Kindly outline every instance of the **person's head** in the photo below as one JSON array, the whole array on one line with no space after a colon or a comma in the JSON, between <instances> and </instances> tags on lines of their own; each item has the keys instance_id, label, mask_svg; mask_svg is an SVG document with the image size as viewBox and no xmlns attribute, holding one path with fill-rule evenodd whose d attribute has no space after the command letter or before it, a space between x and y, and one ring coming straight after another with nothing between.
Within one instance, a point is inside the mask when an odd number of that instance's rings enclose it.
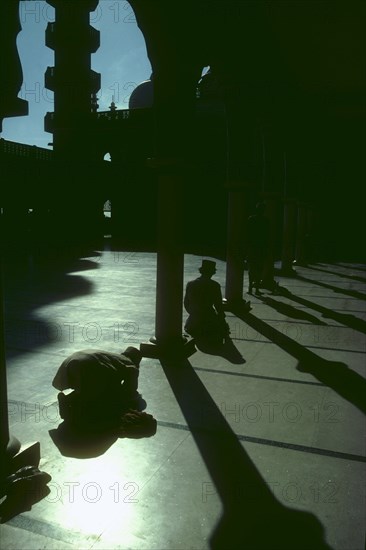
<instances>
[{"instance_id":1,"label":"person's head","mask_svg":"<svg viewBox=\"0 0 366 550\"><path fill-rule=\"evenodd\" d=\"M199 271L203 276L208 277L212 277L216 272L216 262L209 260L202 260L202 264L200 268L199 267Z\"/></svg>"},{"instance_id":2,"label":"person's head","mask_svg":"<svg viewBox=\"0 0 366 550\"><path fill-rule=\"evenodd\" d=\"M128 346L125 351L122 352L122 355L124 355L130 359L136 366L137 368L138 366L139 368L142 357L140 350L132 346Z\"/></svg>"}]
</instances>

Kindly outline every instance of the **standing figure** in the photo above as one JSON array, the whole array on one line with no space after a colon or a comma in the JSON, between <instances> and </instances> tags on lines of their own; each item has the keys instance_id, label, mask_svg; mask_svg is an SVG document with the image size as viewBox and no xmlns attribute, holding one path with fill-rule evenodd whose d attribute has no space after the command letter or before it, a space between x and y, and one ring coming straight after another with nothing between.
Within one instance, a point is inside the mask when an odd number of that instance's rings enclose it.
<instances>
[{"instance_id":1,"label":"standing figure","mask_svg":"<svg viewBox=\"0 0 366 550\"><path fill-rule=\"evenodd\" d=\"M260 293L259 288L262 277L269 246L269 220L264 216L265 208L265 203L258 203L256 206L256 213L248 218L248 252L247 256L249 267L249 286L248 293L251 294L253 290L253 286L255 286L256 294Z\"/></svg>"},{"instance_id":2,"label":"standing figure","mask_svg":"<svg viewBox=\"0 0 366 550\"><path fill-rule=\"evenodd\" d=\"M187 284L184 300L184 306L189 315L185 325L185 330L189 334L199 343L211 345L223 344L230 332L229 327L225 319L225 314L223 309L221 289L219 283L210 279L216 272L216 263L209 260L203 260L199 269L201 276Z\"/></svg>"}]
</instances>

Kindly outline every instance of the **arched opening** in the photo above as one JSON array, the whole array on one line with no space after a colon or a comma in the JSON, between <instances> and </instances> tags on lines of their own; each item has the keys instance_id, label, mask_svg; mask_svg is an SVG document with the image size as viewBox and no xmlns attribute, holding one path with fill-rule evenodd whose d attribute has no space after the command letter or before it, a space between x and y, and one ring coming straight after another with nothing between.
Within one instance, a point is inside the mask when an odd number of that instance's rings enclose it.
<instances>
[{"instance_id":1,"label":"arched opening","mask_svg":"<svg viewBox=\"0 0 366 550\"><path fill-rule=\"evenodd\" d=\"M127 1L109 3L100 1L95 11L90 14L90 24L100 31L101 43L99 48L92 57L92 69L102 74L102 86L98 94L99 111L108 111L113 100L118 109L128 109L130 95L139 84L149 78L152 71L150 62L147 55L145 39L137 24L132 7Z\"/></svg>"}]
</instances>

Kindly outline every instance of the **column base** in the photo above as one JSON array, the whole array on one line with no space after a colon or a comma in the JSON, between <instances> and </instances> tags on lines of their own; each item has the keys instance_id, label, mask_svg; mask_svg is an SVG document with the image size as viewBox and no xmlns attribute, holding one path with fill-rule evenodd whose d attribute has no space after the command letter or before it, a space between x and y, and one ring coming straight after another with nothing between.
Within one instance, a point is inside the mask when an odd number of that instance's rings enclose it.
<instances>
[{"instance_id":1,"label":"column base","mask_svg":"<svg viewBox=\"0 0 366 550\"><path fill-rule=\"evenodd\" d=\"M161 343L156 337L150 338L150 342L140 343L140 351L144 357L154 358L158 359L175 358L181 359L190 357L192 355L197 351L193 339L182 336L178 341Z\"/></svg>"},{"instance_id":2,"label":"column base","mask_svg":"<svg viewBox=\"0 0 366 550\"><path fill-rule=\"evenodd\" d=\"M11 440L10 441L3 460L3 470L6 476L15 472L21 468L28 465L38 467L40 460L40 443L38 442L28 443L21 446L16 445L16 448ZM17 451L13 454L14 447ZM15 437L13 440L18 441Z\"/></svg>"},{"instance_id":3,"label":"column base","mask_svg":"<svg viewBox=\"0 0 366 550\"><path fill-rule=\"evenodd\" d=\"M15 437L14 436L10 436L9 441L6 447L5 452L5 461L11 459L18 453L21 448L21 444L19 440Z\"/></svg>"}]
</instances>

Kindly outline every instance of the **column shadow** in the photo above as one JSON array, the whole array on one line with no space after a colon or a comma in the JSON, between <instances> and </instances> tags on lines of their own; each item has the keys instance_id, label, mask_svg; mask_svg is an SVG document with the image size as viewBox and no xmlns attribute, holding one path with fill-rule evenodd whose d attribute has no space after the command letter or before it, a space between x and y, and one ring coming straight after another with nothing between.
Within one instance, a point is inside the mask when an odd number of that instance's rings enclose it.
<instances>
[{"instance_id":1,"label":"column shadow","mask_svg":"<svg viewBox=\"0 0 366 550\"><path fill-rule=\"evenodd\" d=\"M334 320L337 322L355 330L364 334L366 334L366 321L357 317L353 315L342 313L337 312L325 307L308 300L304 298L300 298L284 287L277 287L277 292L283 296L301 304L309 308L317 311L321 313L323 317ZM323 322L318 324L324 324Z\"/></svg>"},{"instance_id":2,"label":"column shadow","mask_svg":"<svg viewBox=\"0 0 366 550\"><path fill-rule=\"evenodd\" d=\"M338 276L344 278L364 283L366 283L366 278L361 277L353 275L349 275L342 273L321 268L317 267L315 267L312 265L308 265L309 269L321 272Z\"/></svg>"},{"instance_id":3,"label":"column shadow","mask_svg":"<svg viewBox=\"0 0 366 550\"><path fill-rule=\"evenodd\" d=\"M328 324L318 319L317 317L306 312L298 309L290 305L271 298L267 296L257 296L257 298L267 305L271 307L280 313L288 317L300 320L309 322L316 325L326 325Z\"/></svg>"},{"instance_id":4,"label":"column shadow","mask_svg":"<svg viewBox=\"0 0 366 550\"><path fill-rule=\"evenodd\" d=\"M312 279L303 276L298 274L296 278L300 280L326 288L331 290L336 293L344 294L361 300L366 300L366 294L358 291L347 289L342 289L338 287Z\"/></svg>"},{"instance_id":5,"label":"column shadow","mask_svg":"<svg viewBox=\"0 0 366 550\"><path fill-rule=\"evenodd\" d=\"M324 530L318 519L309 512L297 511L286 507L277 500L260 474L189 362L185 359L169 360L161 360L162 366L213 482L214 488L221 500L223 508L222 516L215 527L210 539L210 548L219 550L234 549L262 550L267 549L296 550L325 550L331 548L324 542Z\"/></svg>"},{"instance_id":6,"label":"column shadow","mask_svg":"<svg viewBox=\"0 0 366 550\"><path fill-rule=\"evenodd\" d=\"M91 295L94 290L94 284L76 272L100 268L99 263L78 257L76 252L55 248L51 250L39 250L32 254L23 254L18 257L9 254L4 257L2 266L3 276L5 327L5 336L7 351L7 357L15 356L27 349L39 348L59 338L59 327L56 323L44 321L37 316L37 310L41 307L85 295Z\"/></svg>"},{"instance_id":7,"label":"column shadow","mask_svg":"<svg viewBox=\"0 0 366 550\"><path fill-rule=\"evenodd\" d=\"M311 374L320 382L331 388L342 397L354 405L362 412L366 414L366 405L365 401L366 387L366 380L357 373L352 370L343 362L331 361L321 358L313 352L261 320L250 313L244 314L233 311L236 315L255 330L262 334L267 338L298 360L297 370Z\"/></svg>"},{"instance_id":8,"label":"column shadow","mask_svg":"<svg viewBox=\"0 0 366 550\"><path fill-rule=\"evenodd\" d=\"M334 264L335 266L345 268L343 269L355 270L359 271L366 272L366 267L358 265L359 266L353 265L346 265L340 262L338 262ZM320 265L322 265L321 263Z\"/></svg>"}]
</instances>

